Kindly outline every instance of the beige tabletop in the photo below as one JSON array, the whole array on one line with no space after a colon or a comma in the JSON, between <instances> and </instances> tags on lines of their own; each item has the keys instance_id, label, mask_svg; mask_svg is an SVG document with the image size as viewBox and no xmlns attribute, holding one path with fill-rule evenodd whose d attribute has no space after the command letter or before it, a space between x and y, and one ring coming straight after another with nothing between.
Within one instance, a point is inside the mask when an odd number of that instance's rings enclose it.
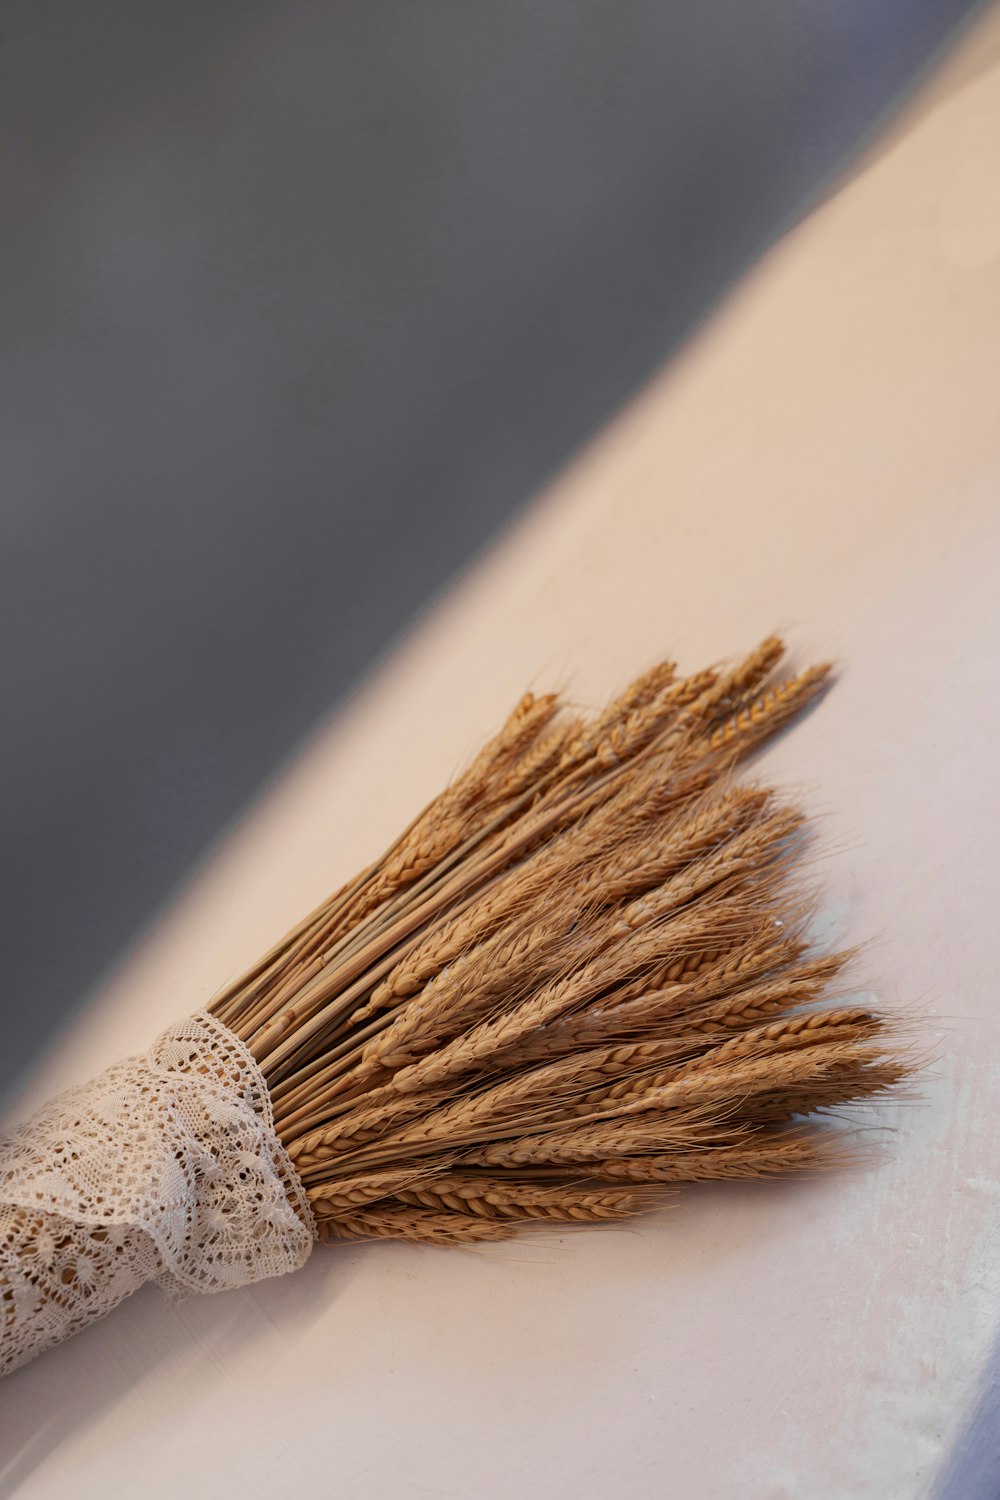
<instances>
[{"instance_id":1,"label":"beige tabletop","mask_svg":"<svg viewBox=\"0 0 1000 1500\"><path fill-rule=\"evenodd\" d=\"M171 1304L149 1287L98 1326L8 1379L0 1393L0 1493L25 1497L382 1496L808 1500L923 1496L960 1452L1000 1325L1000 922L1000 34L1000 13L990 11L845 182L751 272L677 359L609 425L296 756L78 1016L18 1100L18 1111L145 1044L165 1022L194 1008L390 838L527 687L558 685L591 702L664 653L693 668L784 627L801 657L836 656L843 676L821 707L766 755L766 774L797 787L823 820L824 926L838 943L872 939L861 982L886 1005L915 1008L935 1063L916 1101L873 1117L893 1124L879 1163L863 1173L789 1185L718 1185L631 1229L562 1235L469 1253L385 1244L317 1251L300 1274L230 1295Z\"/></svg>"}]
</instances>

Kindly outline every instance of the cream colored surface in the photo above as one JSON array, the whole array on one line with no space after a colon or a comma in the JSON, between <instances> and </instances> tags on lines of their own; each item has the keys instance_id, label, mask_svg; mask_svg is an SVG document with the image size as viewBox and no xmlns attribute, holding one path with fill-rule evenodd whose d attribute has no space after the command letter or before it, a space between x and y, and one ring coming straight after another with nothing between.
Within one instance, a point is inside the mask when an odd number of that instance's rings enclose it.
<instances>
[{"instance_id":1,"label":"cream colored surface","mask_svg":"<svg viewBox=\"0 0 1000 1500\"><path fill-rule=\"evenodd\" d=\"M28 1497L226 1495L665 1497L695 1500L921 1496L963 1427L1000 1324L998 971L1000 627L1000 16L991 12L859 171L765 259L686 350L571 466L286 770L74 1026L32 1083L22 1107L134 1050L209 994L391 835L467 754L526 684L559 684L592 701L663 652L693 667L784 625L803 655L835 653L845 673L824 705L766 756L767 775L804 786L828 833L826 927L839 942L875 936L865 980L885 1002L921 1005L939 1060L921 1103L902 1109L883 1165L865 1175L779 1187L724 1186L690 1194L681 1208L629 1232L600 1231L470 1254L382 1245L317 1253L298 1276L173 1308L149 1288L97 1327L9 1379L0 1393L1 1492Z\"/></svg>"}]
</instances>

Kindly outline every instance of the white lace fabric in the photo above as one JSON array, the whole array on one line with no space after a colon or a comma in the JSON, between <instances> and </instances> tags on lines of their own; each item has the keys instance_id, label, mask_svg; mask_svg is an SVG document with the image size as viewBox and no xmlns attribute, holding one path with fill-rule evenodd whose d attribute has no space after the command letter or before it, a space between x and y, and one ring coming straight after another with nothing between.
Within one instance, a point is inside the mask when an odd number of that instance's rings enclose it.
<instances>
[{"instance_id":1,"label":"white lace fabric","mask_svg":"<svg viewBox=\"0 0 1000 1500\"><path fill-rule=\"evenodd\" d=\"M274 1129L270 1098L260 1069L241 1041L214 1017L202 1012L164 1031L147 1054L117 1063L88 1083L61 1094L22 1124L0 1136L0 1375L100 1317L149 1279L172 1291L217 1292L298 1269L310 1255L316 1229L302 1185Z\"/></svg>"}]
</instances>

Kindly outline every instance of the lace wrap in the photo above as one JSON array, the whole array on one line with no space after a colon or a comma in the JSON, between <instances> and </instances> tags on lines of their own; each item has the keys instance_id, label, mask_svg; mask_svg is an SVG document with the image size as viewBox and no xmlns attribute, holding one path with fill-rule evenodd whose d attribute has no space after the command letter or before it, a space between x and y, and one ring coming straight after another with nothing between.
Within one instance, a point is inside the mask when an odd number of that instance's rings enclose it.
<instances>
[{"instance_id":1,"label":"lace wrap","mask_svg":"<svg viewBox=\"0 0 1000 1500\"><path fill-rule=\"evenodd\" d=\"M85 1085L65 1091L24 1123L0 1135L0 1375L104 1315L149 1279L172 1291L218 1292L300 1268L311 1252L316 1228L301 1184L274 1130L270 1098L260 1069L241 1041L214 1017L202 1012L164 1031L146 1055L119 1062Z\"/></svg>"}]
</instances>

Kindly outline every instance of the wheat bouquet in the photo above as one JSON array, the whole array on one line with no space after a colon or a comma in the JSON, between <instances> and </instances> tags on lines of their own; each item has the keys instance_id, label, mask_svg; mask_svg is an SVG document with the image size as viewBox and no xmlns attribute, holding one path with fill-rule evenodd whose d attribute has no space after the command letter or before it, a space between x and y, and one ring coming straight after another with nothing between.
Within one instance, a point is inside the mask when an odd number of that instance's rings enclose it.
<instances>
[{"instance_id":1,"label":"wheat bouquet","mask_svg":"<svg viewBox=\"0 0 1000 1500\"><path fill-rule=\"evenodd\" d=\"M127 1060L55 1100L0 1144L0 1371L12 1368L106 1312L149 1278L176 1290L216 1291L298 1268L318 1241L396 1238L436 1245L475 1245L543 1224L585 1225L622 1219L659 1204L684 1181L763 1177L838 1160L845 1138L818 1115L892 1090L909 1070L895 1024L868 1008L829 998L849 955L811 952L806 935L812 900L796 868L806 832L802 813L765 787L737 780L733 769L819 695L829 675L823 666L781 678L782 642L771 637L738 664L679 677L670 663L646 672L595 718L579 718L553 695L524 697L497 735L373 865L316 909L207 1009L163 1033L146 1056Z\"/></svg>"}]
</instances>

